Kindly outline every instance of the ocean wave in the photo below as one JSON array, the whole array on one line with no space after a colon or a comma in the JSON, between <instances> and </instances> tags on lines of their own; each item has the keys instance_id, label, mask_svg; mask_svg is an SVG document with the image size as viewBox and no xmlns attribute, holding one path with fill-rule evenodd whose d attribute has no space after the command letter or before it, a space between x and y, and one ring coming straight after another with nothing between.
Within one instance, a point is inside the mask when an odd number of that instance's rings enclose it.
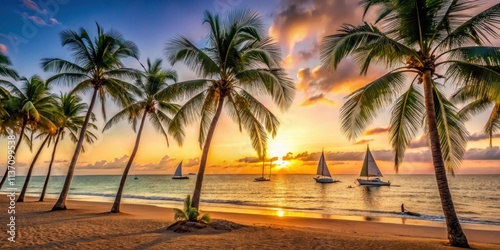
<instances>
[{"instance_id":1,"label":"ocean wave","mask_svg":"<svg viewBox=\"0 0 500 250\"><path fill-rule=\"evenodd\" d=\"M270 204L261 204L237 200L210 199L201 199L201 202L213 204L227 204L234 205L255 207L270 208L274 208L294 210L313 211L320 211L324 209L319 208L302 207L282 206ZM181 198L158 196L152 196L132 195L127 194L122 196L124 198L158 201L166 201L183 202L185 198ZM71 193L71 195L92 196L114 198L116 195L113 193L101 193L84 192L80 193ZM50 194L55 194L54 192Z\"/></svg>"},{"instance_id":2,"label":"ocean wave","mask_svg":"<svg viewBox=\"0 0 500 250\"><path fill-rule=\"evenodd\" d=\"M407 218L423 220L434 221L444 222L445 220L444 216L430 215L423 214L419 213L419 216L413 215L402 214L401 212L397 211L370 210L352 209L344 209L347 211L363 213L382 214L398 215ZM492 225L500 225L500 221L488 220L483 220L465 217L459 217L459 221L465 223L479 224ZM471 214L475 214L472 211Z\"/></svg>"}]
</instances>

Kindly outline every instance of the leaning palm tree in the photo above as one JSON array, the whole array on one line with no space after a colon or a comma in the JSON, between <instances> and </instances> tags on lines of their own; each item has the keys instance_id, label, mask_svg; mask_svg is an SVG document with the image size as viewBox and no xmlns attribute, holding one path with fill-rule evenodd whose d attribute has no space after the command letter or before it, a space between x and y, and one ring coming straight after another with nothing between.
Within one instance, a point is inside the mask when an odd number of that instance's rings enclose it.
<instances>
[{"instance_id":1,"label":"leaning palm tree","mask_svg":"<svg viewBox=\"0 0 500 250\"><path fill-rule=\"evenodd\" d=\"M88 110L84 121L81 128L77 144L72 158L69 165L64 185L60 195L52 210L66 210L66 200L78 158L84 141L87 128L98 95L102 106L101 110L105 119L106 116L105 107L106 96L110 96L117 103L122 106L128 106L132 98L131 91L138 91L133 85L124 81L136 75L136 70L125 68L121 60L128 57L138 58L138 50L135 43L125 40L119 32L112 30L106 32L97 23L97 32L96 37L92 38L85 29L81 28L78 32L70 30L62 31L61 36L62 46L68 46L75 60L75 63L62 59L56 58L42 59L42 65L45 71L56 71L56 75L48 79L48 82L64 83L70 85L75 85L72 93L86 92L91 91L92 95Z\"/></svg>"},{"instance_id":2,"label":"leaning palm tree","mask_svg":"<svg viewBox=\"0 0 500 250\"><path fill-rule=\"evenodd\" d=\"M56 129L55 127L52 127L48 128L39 128L40 133L35 139L41 138L45 137L42 142L33 159L30 165L21 191L18 197L17 202L24 202L25 197L29 184L31 178L32 172L40 154L42 151L45 145L49 140L54 138L54 136L56 133ZM57 119L55 115L54 117Z\"/></svg>"},{"instance_id":3,"label":"leaning palm tree","mask_svg":"<svg viewBox=\"0 0 500 250\"><path fill-rule=\"evenodd\" d=\"M58 95L56 107L60 116L56 125L57 127L57 131L55 136L53 148L48 168L47 174L39 200L43 202L46 192L51 173L52 166L54 161L57 148L60 141L64 140L64 136L68 134L72 142L76 143L78 140L78 131L80 131L85 118L84 112L88 109L88 105L82 102L81 98L73 94L62 94ZM85 141L90 144L97 140L97 136L90 130L85 130ZM97 130L97 126L90 122L89 122L87 127ZM91 120L95 120L93 113L91 116ZM84 148L82 145L82 152L84 152Z\"/></svg>"},{"instance_id":4,"label":"leaning palm tree","mask_svg":"<svg viewBox=\"0 0 500 250\"><path fill-rule=\"evenodd\" d=\"M128 162L124 170L111 212L116 213L120 213L120 204L123 191L129 171L136 155L139 145L143 128L147 117L148 117L154 128L164 136L168 145L167 133L164 126L168 126L171 120L170 115L174 115L179 109L179 105L170 102L175 96L167 82L169 80L176 81L177 76L175 71L168 71L161 68L162 60L156 60L152 64L148 58L147 63L147 68L141 77L137 79L136 86L141 90L138 94L139 99L119 112L107 122L103 130L104 131L110 128L121 120L127 118L135 130L138 119L140 119L140 123L135 144Z\"/></svg>"},{"instance_id":5,"label":"leaning palm tree","mask_svg":"<svg viewBox=\"0 0 500 250\"><path fill-rule=\"evenodd\" d=\"M267 35L259 15L255 12L245 9L231 12L224 16L215 15L209 12L205 12L204 23L208 23L211 31L207 38L207 47L199 48L185 37L179 37L168 42L166 46L166 54L172 64L182 61L203 78L179 83L174 85L179 95L190 98L183 106L173 119L169 131L180 144L184 137L183 127L201 117L199 128L199 144L203 149L192 202L194 207L198 209L203 179L211 142L218 121L224 108L238 125L240 129L245 128L251 137L252 145L260 157L266 156L268 133L275 137L280 122L273 113L253 95L265 94L271 97L273 102L282 110L287 109L293 101L295 92L295 86L280 65L281 57L279 46Z\"/></svg>"},{"instance_id":6,"label":"leaning palm tree","mask_svg":"<svg viewBox=\"0 0 500 250\"><path fill-rule=\"evenodd\" d=\"M500 95L494 96L487 94L479 95L474 89L469 86L464 86L456 91L452 96L452 101L459 103L464 103L468 102L468 104L461 109L458 114L460 116L467 120L471 119L471 117L479 113L487 110L491 110L487 121L484 127L484 131L489 137L489 144L491 148L493 145L493 134L500 131Z\"/></svg>"},{"instance_id":7,"label":"leaning palm tree","mask_svg":"<svg viewBox=\"0 0 500 250\"><path fill-rule=\"evenodd\" d=\"M416 135L425 116L426 130L430 145L438 188L446 221L449 241L453 246L468 247L468 243L460 225L453 203L446 176L446 169L452 173L459 166L466 148L467 134L463 122L456 114L456 109L439 90L438 80L445 77L456 86L474 85L474 91L488 93L493 92L500 93L499 79L500 74L492 70L493 65L498 65L500 49L482 45L488 42L489 36L499 38L497 31L500 20L500 3L472 17L462 12L477 6L475 1L415 0L362 0L361 4L365 10L365 14L375 8L375 24L351 25L344 25L338 33L324 38L321 49L321 58L325 66L334 70L345 57L353 56L360 66L362 75L366 73L372 62L382 63L393 70L349 95L346 102L341 109L341 126L348 138L353 139L360 135L380 111L395 101L392 111L389 134L395 155L395 165L396 171L403 159L405 150L410 142ZM406 75L413 75L414 79L408 86L406 80ZM444 76L437 73L440 68L446 69ZM420 87L416 85L423 85L423 94Z\"/></svg>"},{"instance_id":8,"label":"leaning palm tree","mask_svg":"<svg viewBox=\"0 0 500 250\"><path fill-rule=\"evenodd\" d=\"M33 133L39 125L46 128L54 127L54 125L49 117L53 116L52 109L54 102L53 96L49 92L48 84L39 77L35 75L30 78L22 78L22 87L18 88L16 84L8 81L0 81L0 85L6 88L12 94L9 106L9 110L11 110L11 114L5 122L8 124L19 127L19 137L13 153L16 154L22 139L26 139L30 144L30 141L25 134L27 128ZM0 188L2 187L6 179L8 171L8 167L0 183Z\"/></svg>"}]
</instances>

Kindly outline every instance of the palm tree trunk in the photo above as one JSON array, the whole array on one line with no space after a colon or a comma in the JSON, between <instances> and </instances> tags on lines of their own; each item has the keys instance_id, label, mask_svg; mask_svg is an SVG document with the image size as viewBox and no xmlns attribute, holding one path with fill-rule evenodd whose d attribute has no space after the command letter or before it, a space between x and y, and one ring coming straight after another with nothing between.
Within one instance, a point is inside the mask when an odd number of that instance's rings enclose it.
<instances>
[{"instance_id":1,"label":"palm tree trunk","mask_svg":"<svg viewBox=\"0 0 500 250\"><path fill-rule=\"evenodd\" d=\"M217 108L216 112L211 123L208 131L206 140L204 145L201 159L196 181L194 192L192 199L192 206L199 210L199 206L202 187L205 169L211 142L217 123L222 111L224 99L224 97L220 97Z\"/></svg>"},{"instance_id":2,"label":"palm tree trunk","mask_svg":"<svg viewBox=\"0 0 500 250\"><path fill-rule=\"evenodd\" d=\"M126 180L130 169L138 149L145 119L147 115L147 111L145 109L142 119L138 133L133 151L125 168L121 179L119 188L113 205L111 211L113 213L119 213L120 211L120 204L123 191Z\"/></svg>"},{"instance_id":3,"label":"palm tree trunk","mask_svg":"<svg viewBox=\"0 0 500 250\"><path fill-rule=\"evenodd\" d=\"M50 137L50 135L47 135L47 136L40 146L39 150L38 150L33 159L30 166L21 192L17 200L17 202L23 202L24 200L32 173L34 166L43 148Z\"/></svg>"},{"instance_id":4,"label":"palm tree trunk","mask_svg":"<svg viewBox=\"0 0 500 250\"><path fill-rule=\"evenodd\" d=\"M17 151L21 143L23 135L24 135L24 131L26 127L26 122L23 118L23 122L19 138L15 147L14 152L14 156L16 156ZM0 182L0 190L2 187L6 180L8 175L9 169L8 164L5 173Z\"/></svg>"},{"instance_id":5,"label":"palm tree trunk","mask_svg":"<svg viewBox=\"0 0 500 250\"><path fill-rule=\"evenodd\" d=\"M425 103L426 107L428 131L433 161L439 194L441 199L441 203L445 218L447 227L448 238L451 245L457 247L469 247L466 236L463 232L456 213L449 188L445 169L442 155L438 131L436 123L436 115L434 107L433 92L433 84L431 76L431 70L424 71L423 79Z\"/></svg>"},{"instance_id":6,"label":"palm tree trunk","mask_svg":"<svg viewBox=\"0 0 500 250\"><path fill-rule=\"evenodd\" d=\"M48 184L50 178L51 170L55 156L56 151L57 147L62 131L59 131L59 132L56 139L50 161L47 174L42 191L39 201L42 202L46 193L46 191Z\"/></svg>"},{"instance_id":7,"label":"palm tree trunk","mask_svg":"<svg viewBox=\"0 0 500 250\"><path fill-rule=\"evenodd\" d=\"M83 124L80 133L78 142L67 172L66 179L59 197L55 205L53 206L52 211L62 210L66 210L66 201L69 191L72 179L78 158L81 151L87 128L92 112L96 99L98 90L95 86L93 95Z\"/></svg>"}]
</instances>

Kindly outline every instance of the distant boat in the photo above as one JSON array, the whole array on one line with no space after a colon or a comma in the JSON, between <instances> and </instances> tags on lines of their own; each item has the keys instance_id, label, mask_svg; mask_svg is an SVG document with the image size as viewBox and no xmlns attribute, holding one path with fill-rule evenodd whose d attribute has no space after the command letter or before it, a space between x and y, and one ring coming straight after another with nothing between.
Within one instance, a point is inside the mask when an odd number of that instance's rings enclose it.
<instances>
[{"instance_id":1,"label":"distant boat","mask_svg":"<svg viewBox=\"0 0 500 250\"><path fill-rule=\"evenodd\" d=\"M390 181L386 182L382 181L379 177L383 177L383 176L378 167L376 163L374 158L369 149L369 146L367 146L367 150L365 156L363 165L361 170L360 177L367 177L367 179L366 180L362 179L357 179L357 180L360 185L381 186L389 186L391 185ZM370 177L375 177L371 179L370 178Z\"/></svg>"},{"instance_id":2,"label":"distant boat","mask_svg":"<svg viewBox=\"0 0 500 250\"><path fill-rule=\"evenodd\" d=\"M137 174L136 176L135 174L134 180L138 180Z\"/></svg>"},{"instance_id":3,"label":"distant boat","mask_svg":"<svg viewBox=\"0 0 500 250\"><path fill-rule=\"evenodd\" d=\"M187 174L189 175L196 175L196 173L194 173L190 172L190 173Z\"/></svg>"},{"instance_id":4,"label":"distant boat","mask_svg":"<svg viewBox=\"0 0 500 250\"><path fill-rule=\"evenodd\" d=\"M269 178L267 178L264 176L265 162L266 161L263 161L262 170L262 176L257 178L254 178L255 181L270 181L271 174L272 162L272 160L270 166Z\"/></svg>"},{"instance_id":5,"label":"distant boat","mask_svg":"<svg viewBox=\"0 0 500 250\"><path fill-rule=\"evenodd\" d=\"M187 176L182 176L182 160L178 165L175 172L173 177L171 178L174 179L189 179L189 177Z\"/></svg>"},{"instance_id":6,"label":"distant boat","mask_svg":"<svg viewBox=\"0 0 500 250\"><path fill-rule=\"evenodd\" d=\"M318 176L313 178L318 183L332 183L339 182L339 181L332 178L327 165L326 162L324 155L324 154L323 150L318 164L317 173Z\"/></svg>"}]
</instances>

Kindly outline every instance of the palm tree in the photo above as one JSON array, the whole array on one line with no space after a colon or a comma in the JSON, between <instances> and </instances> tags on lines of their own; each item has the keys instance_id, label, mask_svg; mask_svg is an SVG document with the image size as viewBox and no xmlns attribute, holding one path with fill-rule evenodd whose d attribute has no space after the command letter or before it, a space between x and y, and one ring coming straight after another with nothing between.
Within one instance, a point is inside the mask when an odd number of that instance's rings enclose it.
<instances>
[{"instance_id":1,"label":"palm tree","mask_svg":"<svg viewBox=\"0 0 500 250\"><path fill-rule=\"evenodd\" d=\"M18 88L14 83L7 81L0 81L0 85L4 86L12 94L9 106L8 107L12 114L9 117L6 123L16 127L20 124L19 138L14 150L14 154L16 154L23 138L29 142L30 141L25 135L26 128L30 129L33 133L39 125L46 128L55 127L50 118L53 116L52 109L54 103L54 99L50 94L48 84L41 79L40 77L35 75L30 78L22 78L23 85L22 88ZM8 167L0 183L0 188L2 187L6 179L8 171Z\"/></svg>"},{"instance_id":2,"label":"palm tree","mask_svg":"<svg viewBox=\"0 0 500 250\"><path fill-rule=\"evenodd\" d=\"M267 35L259 15L255 12L245 9L234 11L223 17L205 11L204 23L208 23L211 31L206 42L209 47L201 48L197 47L185 37L179 37L168 42L166 46L166 54L172 64L181 61L203 78L181 82L173 85L177 90L179 95L191 98L183 106L172 121L169 130L173 137L181 144L184 136L183 127L201 116L199 131L199 144L203 149L193 197L193 206L198 209L203 179L211 142L217 123L224 107L240 129L245 128L251 137L252 145L260 157L266 155L268 133L275 137L280 122L271 111L264 106L254 95L264 94L270 96L275 104L282 110L287 109L293 101L295 92L295 87L292 81L280 66L281 56L279 46Z\"/></svg>"},{"instance_id":3,"label":"palm tree","mask_svg":"<svg viewBox=\"0 0 500 250\"><path fill-rule=\"evenodd\" d=\"M362 0L361 4L365 10L365 14L374 7L378 10L375 14L376 19L375 24L351 25L343 25L339 33L325 37L321 49L321 58L325 66L334 70L343 59L352 55L360 66L362 75L366 73L372 61L376 61L393 70L349 95L346 102L341 109L341 125L348 138L353 139L361 134L381 110L396 101L393 107L389 134L395 155L395 170L403 160L406 147L415 136L424 117L426 121L426 132L429 139L437 183L447 226L449 243L454 246L469 247L457 217L448 185L445 168L452 173L459 166L465 150L467 134L463 122L456 114L456 109L439 90L437 80L444 77L457 86L473 85L475 91L500 93L499 80L500 74L492 70L492 65L498 65L500 49L495 47L483 46L490 36L499 38L497 31L500 20L500 3L472 17L464 15L463 11L477 6L475 1L415 0ZM414 80L402 95L408 74L413 74ZM440 68L446 68L445 76L436 73ZM423 86L423 95L415 82Z\"/></svg>"},{"instance_id":4,"label":"palm tree","mask_svg":"<svg viewBox=\"0 0 500 250\"><path fill-rule=\"evenodd\" d=\"M0 52L0 76L10 77L11 78L15 80L17 80L19 77L17 73L14 69L11 68L11 63L7 56ZM10 99L10 95L9 91L0 85L0 119L4 120L5 118L9 116L9 114L5 109L4 107Z\"/></svg>"},{"instance_id":5,"label":"palm tree","mask_svg":"<svg viewBox=\"0 0 500 250\"><path fill-rule=\"evenodd\" d=\"M464 103L470 101L468 104L459 111L458 115L464 119L469 120L473 116L479 113L489 109L491 110L490 115L486 123L484 128L484 132L489 136L489 144L491 148L493 146L492 142L494 133L500 131L500 98L487 94L481 95L477 95L478 93L474 91L474 89L469 86L464 86L456 91L452 96L452 101L459 103Z\"/></svg>"},{"instance_id":6,"label":"palm tree","mask_svg":"<svg viewBox=\"0 0 500 250\"><path fill-rule=\"evenodd\" d=\"M11 62L7 56L1 52L0 53L0 75L2 76L6 76L14 79L18 79L19 77L18 73L13 69L11 67Z\"/></svg>"},{"instance_id":7,"label":"palm tree","mask_svg":"<svg viewBox=\"0 0 500 250\"><path fill-rule=\"evenodd\" d=\"M138 149L144 124L148 116L155 129L163 135L168 143L167 133L163 125L168 126L171 119L167 114L174 115L179 109L179 105L169 102L173 98L173 94L167 83L168 80L176 81L177 77L176 72L163 70L161 66L162 60L156 60L152 64L148 58L147 63L147 68L141 77L137 79L136 86L141 90L138 94L139 99L119 112L107 122L103 130L104 131L110 128L121 120L127 118L135 130L138 118L142 113L142 116L137 134L136 142L131 155L122 175L119 187L111 212L116 213L120 213L120 204L123 191L127 176Z\"/></svg>"},{"instance_id":8,"label":"palm tree","mask_svg":"<svg viewBox=\"0 0 500 250\"><path fill-rule=\"evenodd\" d=\"M119 32L112 30L106 32L97 24L97 36L92 39L85 29L81 28L78 32L70 30L62 31L61 36L62 46L68 46L75 60L75 63L59 58L42 59L42 65L45 71L51 70L57 74L47 80L50 82L63 83L75 86L72 93L92 91L92 96L86 116L81 128L77 144L72 158L69 165L64 185L60 195L52 210L66 210L66 200L78 158L80 152L85 138L87 127L98 95L101 102L103 116L106 117L105 108L106 97L109 96L122 106L127 106L131 102L132 96L131 91L138 91L133 85L124 81L136 75L136 70L125 68L121 60L128 57L138 58L138 50L135 43L125 40Z\"/></svg>"},{"instance_id":9,"label":"palm tree","mask_svg":"<svg viewBox=\"0 0 500 250\"><path fill-rule=\"evenodd\" d=\"M204 214L200 219L199 216L199 211L193 206L192 205L192 201L190 196L188 195L184 202L184 206L183 210L175 208L174 209L174 220L177 221L187 221L198 222L198 221L206 224L210 223L211 219L209 214Z\"/></svg>"},{"instance_id":10,"label":"palm tree","mask_svg":"<svg viewBox=\"0 0 500 250\"><path fill-rule=\"evenodd\" d=\"M53 127L54 128L45 129L43 130L47 130L41 133L37 137L37 138L41 138L45 136L45 138L36 153L31 163L27 173L23 187L19 196L17 200L17 202L24 202L25 195L27 191L27 190L34 166L36 164L37 160L45 145L55 134L57 130Z\"/></svg>"},{"instance_id":11,"label":"palm tree","mask_svg":"<svg viewBox=\"0 0 500 250\"><path fill-rule=\"evenodd\" d=\"M45 196L51 173L52 166L54 161L57 148L59 141L63 140L65 135L68 134L72 142L76 143L78 140L78 132L81 128L85 119L85 115L81 115L89 108L87 104L82 102L81 98L73 94L65 94L61 93L57 100L57 108L60 115L61 116L57 124L57 131L55 136L53 149L50 160L47 174L40 197L39 201L43 201ZM86 130L85 135L85 141L90 144L97 140L97 136L89 130ZM97 130L97 126L90 121L87 126ZM96 120L92 113L91 120ZM82 145L82 152L84 152L84 148Z\"/></svg>"}]
</instances>

